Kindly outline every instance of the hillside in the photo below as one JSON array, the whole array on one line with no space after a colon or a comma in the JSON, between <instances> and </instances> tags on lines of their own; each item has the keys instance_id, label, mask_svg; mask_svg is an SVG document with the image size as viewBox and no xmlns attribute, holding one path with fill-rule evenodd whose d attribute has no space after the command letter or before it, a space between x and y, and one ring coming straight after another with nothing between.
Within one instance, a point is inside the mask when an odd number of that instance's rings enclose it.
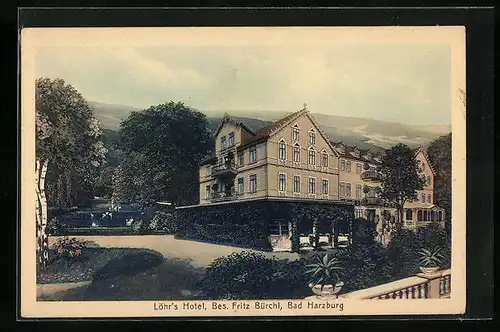
<instances>
[{"instance_id":1,"label":"hillside","mask_svg":"<svg viewBox=\"0 0 500 332\"><path fill-rule=\"evenodd\" d=\"M404 143L412 147L420 145L426 145L433 140L450 132L452 127L445 125L415 126L385 121L362 118L343 117L316 113L311 113L323 130L332 140L337 142L341 141L349 145L356 145L363 149L381 150L383 148L388 148L398 143ZM283 111L233 111L212 110L203 112L207 115L210 129L214 130L226 112L243 122L250 128L255 131L291 113ZM101 127L105 129L117 130L121 120L125 119L131 112L138 109L129 106L121 105L114 105L97 102L89 102L97 119L101 121Z\"/></svg>"}]
</instances>

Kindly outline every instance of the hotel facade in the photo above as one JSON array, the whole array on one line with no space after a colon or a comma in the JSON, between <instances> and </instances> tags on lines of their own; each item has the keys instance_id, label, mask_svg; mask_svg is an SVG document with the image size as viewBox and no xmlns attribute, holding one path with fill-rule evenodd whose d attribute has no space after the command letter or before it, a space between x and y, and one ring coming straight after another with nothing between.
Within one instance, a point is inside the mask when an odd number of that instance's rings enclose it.
<instances>
[{"instance_id":1,"label":"hotel facade","mask_svg":"<svg viewBox=\"0 0 500 332\"><path fill-rule=\"evenodd\" d=\"M379 196L383 176L380 172L381 156L368 151L345 145L341 142L333 142L328 138L306 108L304 108L255 132L229 115L225 115L215 133L215 150L212 156L201 163L199 176L200 194L199 206L217 206L221 208L228 204L266 200L289 202L313 202L351 208L353 217L366 217L377 222L377 230L381 241L386 241L397 218L396 209L383 201ZM421 174L426 178L425 187L418 192L419 201L405 204L403 227L415 228L431 222L444 220L443 210L433 204L434 172L423 149L414 150ZM290 222L282 220L277 223L270 222L270 240L274 247L289 249L290 245L287 241L291 230ZM301 233L301 238L307 239L308 234Z\"/></svg>"}]
</instances>

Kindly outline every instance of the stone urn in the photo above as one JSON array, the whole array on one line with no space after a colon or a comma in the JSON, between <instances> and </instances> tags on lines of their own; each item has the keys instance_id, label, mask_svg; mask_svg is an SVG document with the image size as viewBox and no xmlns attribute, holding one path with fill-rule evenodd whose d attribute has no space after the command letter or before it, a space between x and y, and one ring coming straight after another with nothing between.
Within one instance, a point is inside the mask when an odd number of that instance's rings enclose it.
<instances>
[{"instance_id":1,"label":"stone urn","mask_svg":"<svg viewBox=\"0 0 500 332\"><path fill-rule=\"evenodd\" d=\"M337 295L340 291L344 284L341 280L334 285L324 285L316 284L318 285L309 284L309 288L310 287L314 294L316 294L318 298L328 299L329 298L336 298Z\"/></svg>"},{"instance_id":2,"label":"stone urn","mask_svg":"<svg viewBox=\"0 0 500 332\"><path fill-rule=\"evenodd\" d=\"M437 274L440 268L438 267L420 267L420 269L424 275L428 276L432 276Z\"/></svg>"}]
</instances>

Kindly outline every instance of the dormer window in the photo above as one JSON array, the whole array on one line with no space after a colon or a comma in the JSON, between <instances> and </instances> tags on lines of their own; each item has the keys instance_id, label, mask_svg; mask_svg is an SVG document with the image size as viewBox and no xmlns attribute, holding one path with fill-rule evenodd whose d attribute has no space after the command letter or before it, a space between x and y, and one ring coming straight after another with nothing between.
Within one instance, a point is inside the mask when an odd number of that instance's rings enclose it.
<instances>
[{"instance_id":1,"label":"dormer window","mask_svg":"<svg viewBox=\"0 0 500 332\"><path fill-rule=\"evenodd\" d=\"M299 128L297 124L295 124L292 128L292 137L293 141L299 141L300 137L300 132Z\"/></svg>"},{"instance_id":2,"label":"dormer window","mask_svg":"<svg viewBox=\"0 0 500 332\"><path fill-rule=\"evenodd\" d=\"M309 144L311 145L315 145L315 141L316 135L315 131L312 128L309 132Z\"/></svg>"},{"instance_id":3,"label":"dormer window","mask_svg":"<svg viewBox=\"0 0 500 332\"><path fill-rule=\"evenodd\" d=\"M367 153L366 155L366 159L371 160L372 156L370 153Z\"/></svg>"},{"instance_id":4,"label":"dormer window","mask_svg":"<svg viewBox=\"0 0 500 332\"><path fill-rule=\"evenodd\" d=\"M338 147L338 149L340 152L340 153L344 154L345 152L345 146L342 144L341 143Z\"/></svg>"},{"instance_id":5,"label":"dormer window","mask_svg":"<svg viewBox=\"0 0 500 332\"><path fill-rule=\"evenodd\" d=\"M226 140L226 136L222 136L221 139L221 150L226 148L227 147L226 142L227 144Z\"/></svg>"},{"instance_id":6,"label":"dormer window","mask_svg":"<svg viewBox=\"0 0 500 332\"><path fill-rule=\"evenodd\" d=\"M230 132L228 136L229 138L229 146L234 146L235 144L235 134L234 132Z\"/></svg>"},{"instance_id":7,"label":"dormer window","mask_svg":"<svg viewBox=\"0 0 500 332\"><path fill-rule=\"evenodd\" d=\"M360 156L360 151L356 148L353 153L355 157L359 158Z\"/></svg>"}]
</instances>

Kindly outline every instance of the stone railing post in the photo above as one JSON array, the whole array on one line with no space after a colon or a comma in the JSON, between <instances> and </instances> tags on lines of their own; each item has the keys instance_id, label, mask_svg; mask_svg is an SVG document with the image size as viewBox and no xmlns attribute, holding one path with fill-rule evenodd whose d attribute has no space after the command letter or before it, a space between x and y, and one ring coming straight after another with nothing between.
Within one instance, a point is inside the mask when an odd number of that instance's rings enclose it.
<instances>
[{"instance_id":1,"label":"stone railing post","mask_svg":"<svg viewBox=\"0 0 500 332\"><path fill-rule=\"evenodd\" d=\"M436 299L440 298L440 286L441 288L440 280L442 275L442 271L440 271L435 274L431 275L427 275L422 273L416 275L421 278L427 279L427 298L432 299Z\"/></svg>"}]
</instances>

